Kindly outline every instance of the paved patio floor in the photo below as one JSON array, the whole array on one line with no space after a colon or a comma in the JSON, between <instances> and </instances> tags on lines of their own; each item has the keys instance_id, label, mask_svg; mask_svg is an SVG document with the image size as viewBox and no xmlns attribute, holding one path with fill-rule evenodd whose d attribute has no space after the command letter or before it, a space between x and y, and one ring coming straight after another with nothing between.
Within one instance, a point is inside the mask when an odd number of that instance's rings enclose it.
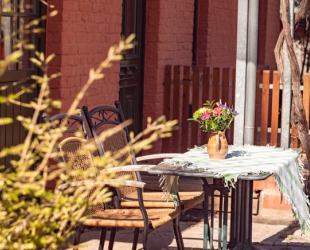
<instances>
[{"instance_id":1,"label":"paved patio floor","mask_svg":"<svg viewBox=\"0 0 310 250\"><path fill-rule=\"evenodd\" d=\"M287 250L310 249L310 236L302 236L300 228L293 216L292 212L288 211L271 210L262 214L265 215L253 216L253 234L252 241L257 248L269 250ZM195 216L191 216L191 210L189 213L190 216L183 215L181 218L181 226L185 249L190 249L195 250L202 249L203 239L203 210L193 210ZM148 244L151 250L168 250L177 249L172 225L171 223L151 233L148 238L149 244ZM89 229L82 233L80 250L91 250L98 249L100 235L100 231L96 229ZM124 229L117 232L113 250L122 250L131 249L133 236L133 229ZM138 249L142 249L141 233L137 250ZM104 249L108 249L109 232ZM217 235L217 230L214 234ZM217 246L217 241L215 243Z\"/></svg>"}]
</instances>

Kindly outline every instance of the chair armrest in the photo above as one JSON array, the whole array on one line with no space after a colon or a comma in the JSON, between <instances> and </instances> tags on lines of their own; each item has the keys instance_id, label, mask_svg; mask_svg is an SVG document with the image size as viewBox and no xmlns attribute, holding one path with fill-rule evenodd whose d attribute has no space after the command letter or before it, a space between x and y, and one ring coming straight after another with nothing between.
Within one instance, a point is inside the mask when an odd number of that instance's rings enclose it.
<instances>
[{"instance_id":1,"label":"chair armrest","mask_svg":"<svg viewBox=\"0 0 310 250\"><path fill-rule=\"evenodd\" d=\"M152 167L158 166L156 165L129 165L125 166L119 167L108 168L110 169L105 169L99 172L106 173L113 173L117 172L132 171L136 172L137 171L141 171L145 172L147 171Z\"/></svg>"},{"instance_id":2,"label":"chair armrest","mask_svg":"<svg viewBox=\"0 0 310 250\"><path fill-rule=\"evenodd\" d=\"M139 188L144 188L145 184L146 183L142 182L129 180L118 181L120 180L109 179L111 180L105 180L104 182L107 186L118 187L119 185L126 186L134 187ZM88 185L94 185L97 183L102 183L102 181L86 180L84 181L79 181L67 183L62 184L58 186L58 190L64 190L70 187L76 187Z\"/></svg>"},{"instance_id":3,"label":"chair armrest","mask_svg":"<svg viewBox=\"0 0 310 250\"><path fill-rule=\"evenodd\" d=\"M165 154L153 154L144 156L136 157L137 162L148 160L166 158L172 158L180 155L180 153L169 153Z\"/></svg>"}]
</instances>

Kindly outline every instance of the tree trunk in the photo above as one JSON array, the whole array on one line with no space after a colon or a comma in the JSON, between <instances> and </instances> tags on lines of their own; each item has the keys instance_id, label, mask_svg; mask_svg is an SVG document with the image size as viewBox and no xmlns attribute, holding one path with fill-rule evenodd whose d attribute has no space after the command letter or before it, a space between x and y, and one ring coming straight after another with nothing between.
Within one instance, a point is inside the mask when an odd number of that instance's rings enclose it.
<instances>
[{"instance_id":1,"label":"tree trunk","mask_svg":"<svg viewBox=\"0 0 310 250\"><path fill-rule=\"evenodd\" d=\"M308 127L305 113L303 105L302 95L300 90L300 86L301 80L300 71L296 55L295 54L293 40L290 34L289 13L288 0L281 0L282 10L282 16L281 20L283 25L283 29L279 37L275 50L275 54L279 71L282 78L283 76L283 69L282 50L284 39L285 39L287 46L288 57L290 62L291 67L292 83L293 96L292 101L291 120L291 124L295 126L298 132L298 135L302 145L306 153L308 161L310 162L310 138L308 134ZM296 15L295 22L297 26L301 19L306 17L308 12L310 0L303 0L300 5L299 11Z\"/></svg>"}]
</instances>

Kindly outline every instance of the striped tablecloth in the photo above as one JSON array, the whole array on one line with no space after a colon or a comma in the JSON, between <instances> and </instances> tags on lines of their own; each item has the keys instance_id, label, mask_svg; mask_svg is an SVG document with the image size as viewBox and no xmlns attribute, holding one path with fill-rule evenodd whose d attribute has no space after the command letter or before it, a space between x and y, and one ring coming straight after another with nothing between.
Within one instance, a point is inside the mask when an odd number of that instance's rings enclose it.
<instances>
[{"instance_id":1,"label":"striped tablecloth","mask_svg":"<svg viewBox=\"0 0 310 250\"><path fill-rule=\"evenodd\" d=\"M280 148L246 145L244 146L230 146L226 160L210 160L205 147L196 147L181 155L171 159L165 159L162 163L173 165L179 165L212 173L217 177L223 177L225 181L226 186L235 184L239 175L246 175L256 173L273 173L278 186L280 192L284 195L285 199L289 202L296 217L299 221L303 232L310 231L310 216L308 206L310 202L303 191L303 177L301 171L303 166L298 157L298 153L290 149L284 149ZM169 192L175 187L176 179L170 176L164 176L164 190Z\"/></svg>"}]
</instances>

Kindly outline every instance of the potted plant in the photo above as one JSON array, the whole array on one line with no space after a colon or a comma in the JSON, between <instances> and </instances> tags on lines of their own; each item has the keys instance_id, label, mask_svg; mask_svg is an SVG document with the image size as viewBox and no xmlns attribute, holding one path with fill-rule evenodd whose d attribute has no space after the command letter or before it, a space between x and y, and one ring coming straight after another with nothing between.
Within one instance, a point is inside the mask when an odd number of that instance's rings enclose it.
<instances>
[{"instance_id":1,"label":"potted plant","mask_svg":"<svg viewBox=\"0 0 310 250\"><path fill-rule=\"evenodd\" d=\"M214 100L211 102L207 100L200 109L194 112L193 118L188 119L198 122L203 132L210 132L210 137L207 146L207 151L209 155L210 159L225 159L228 151L228 144L226 139L225 132L229 127L234 118L238 115L238 112L220 102L215 102Z\"/></svg>"}]
</instances>

